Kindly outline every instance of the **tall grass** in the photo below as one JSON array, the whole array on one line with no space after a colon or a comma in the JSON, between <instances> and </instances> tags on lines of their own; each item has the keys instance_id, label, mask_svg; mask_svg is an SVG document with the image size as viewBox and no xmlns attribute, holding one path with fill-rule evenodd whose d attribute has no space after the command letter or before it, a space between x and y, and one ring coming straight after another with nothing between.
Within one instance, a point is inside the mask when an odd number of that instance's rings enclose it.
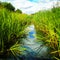
<instances>
[{"instance_id":1,"label":"tall grass","mask_svg":"<svg viewBox=\"0 0 60 60\"><path fill-rule=\"evenodd\" d=\"M32 19L34 24L35 24L36 29L37 33L38 38L37 36L38 40L38 41L43 40L46 44L47 45L52 48L52 51L50 52L54 51L52 52L57 51L54 53L56 57L56 54L58 57L58 53L60 56L60 51L59 53L60 47L60 7L56 7L58 8L54 8L49 11L41 11L33 15L33 19Z\"/></svg>"},{"instance_id":2,"label":"tall grass","mask_svg":"<svg viewBox=\"0 0 60 60\"><path fill-rule=\"evenodd\" d=\"M53 8L52 10L48 11L41 11L33 15L30 15L30 16L26 14L20 14L16 12L14 12L8 11L8 10L4 8L0 9L0 56L4 56L7 55L5 56L10 55L7 53L12 52L14 56L16 52L17 53L18 53L26 49L21 47L20 46L21 42L20 44L17 42L22 41L21 38L25 36L25 34L24 29L31 24L34 24L36 29L37 35L37 41L40 41L41 40L45 42L45 44L51 48L51 53L55 59L59 59L57 58L60 57L60 8L59 7L57 8Z\"/></svg>"},{"instance_id":3,"label":"tall grass","mask_svg":"<svg viewBox=\"0 0 60 60\"><path fill-rule=\"evenodd\" d=\"M20 39L21 41L21 37L22 37L24 33L24 29L31 23L28 15L24 14L21 14L9 11L7 9L3 8L4 9L0 9L0 56L3 56L4 54L4 56L8 54L8 52L11 52L9 51L14 49L11 49L13 45L17 45L16 44ZM17 46L16 50L18 48ZM28 22L28 20L29 20L29 21ZM19 44L19 46L20 46L20 45ZM14 46L14 48L15 48L15 47ZM20 49L19 48L19 50L20 50Z\"/></svg>"}]
</instances>

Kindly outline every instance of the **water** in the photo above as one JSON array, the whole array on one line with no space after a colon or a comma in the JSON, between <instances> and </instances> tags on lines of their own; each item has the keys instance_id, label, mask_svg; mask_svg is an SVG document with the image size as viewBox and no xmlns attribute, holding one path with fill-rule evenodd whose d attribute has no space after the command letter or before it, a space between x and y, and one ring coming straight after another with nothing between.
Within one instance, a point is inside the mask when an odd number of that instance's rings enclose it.
<instances>
[{"instance_id":1,"label":"water","mask_svg":"<svg viewBox=\"0 0 60 60\"><path fill-rule=\"evenodd\" d=\"M42 41L40 42L36 42L37 38L36 39L37 35L36 37L36 31L34 25L32 25L28 26L25 30L26 35L27 33L27 37L22 39L22 42L25 44L21 46L24 48L26 48L26 50L22 52L24 53L22 55L16 54L18 56L16 56L16 60L45 60L43 59L47 60L51 60L48 53L49 53L49 47L45 46L43 42ZM11 59L11 58L10 56L10 60L15 60L15 59Z\"/></svg>"},{"instance_id":2,"label":"water","mask_svg":"<svg viewBox=\"0 0 60 60\"><path fill-rule=\"evenodd\" d=\"M34 25L31 25L24 30L26 31L27 37L26 39L23 39L23 42L26 49L27 49L27 52L25 51L26 54L25 57L27 57L26 60L29 60L29 59L32 60L33 59L33 60L37 60L39 58L39 59L48 59L49 58L49 54L48 53L49 52L49 48L47 46L44 45L44 43L41 41L41 42L36 42L37 38L36 38L36 31L35 31L35 28ZM28 58L30 58L28 59ZM30 55L29 54L30 54ZM29 56L29 57L28 57ZM34 59L35 58L35 59ZM37 59L36 58L37 58Z\"/></svg>"}]
</instances>

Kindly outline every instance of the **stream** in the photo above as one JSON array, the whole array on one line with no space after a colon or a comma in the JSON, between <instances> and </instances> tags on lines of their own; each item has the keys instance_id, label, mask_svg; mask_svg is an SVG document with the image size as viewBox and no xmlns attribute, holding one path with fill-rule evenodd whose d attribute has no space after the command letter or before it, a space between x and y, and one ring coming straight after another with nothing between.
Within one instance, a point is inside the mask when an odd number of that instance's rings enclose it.
<instances>
[{"instance_id":1,"label":"stream","mask_svg":"<svg viewBox=\"0 0 60 60\"><path fill-rule=\"evenodd\" d=\"M32 25L28 26L25 30L26 35L27 33L27 37L22 39L23 45L22 47L27 49L26 50L22 52L25 54L19 55L17 54L16 60L47 60L51 60L49 53L50 49L49 51L49 47L45 46L43 42L42 41L40 42L35 41L37 40L36 33L36 31L34 25ZM14 60L16 59L8 59L10 60Z\"/></svg>"},{"instance_id":2,"label":"stream","mask_svg":"<svg viewBox=\"0 0 60 60\"><path fill-rule=\"evenodd\" d=\"M34 25L32 25L28 26L25 30L25 32L27 35L26 39L23 39L24 47L28 50L24 51L25 55L23 55L23 60L41 60L45 59L49 60L50 59L49 56L49 47L45 46L43 42L42 41L40 42L35 41L37 40L36 35L36 31Z\"/></svg>"}]
</instances>

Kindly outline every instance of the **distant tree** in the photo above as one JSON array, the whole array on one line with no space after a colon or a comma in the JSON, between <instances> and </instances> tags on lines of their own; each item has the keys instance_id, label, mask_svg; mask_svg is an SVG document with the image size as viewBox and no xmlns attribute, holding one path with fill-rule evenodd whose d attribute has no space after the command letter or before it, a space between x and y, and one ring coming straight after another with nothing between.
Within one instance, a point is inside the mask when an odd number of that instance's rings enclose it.
<instances>
[{"instance_id":1,"label":"distant tree","mask_svg":"<svg viewBox=\"0 0 60 60\"><path fill-rule=\"evenodd\" d=\"M2 2L0 0L0 8L3 8Z\"/></svg>"},{"instance_id":2,"label":"distant tree","mask_svg":"<svg viewBox=\"0 0 60 60\"><path fill-rule=\"evenodd\" d=\"M60 8L59 4L60 4L59 0L57 0L56 4L55 5L53 4L52 12L57 13L59 10L60 12Z\"/></svg>"},{"instance_id":3,"label":"distant tree","mask_svg":"<svg viewBox=\"0 0 60 60\"><path fill-rule=\"evenodd\" d=\"M0 6L1 5L5 8L11 11L14 11L15 9L15 7L10 3L4 2L0 2Z\"/></svg>"},{"instance_id":4,"label":"distant tree","mask_svg":"<svg viewBox=\"0 0 60 60\"><path fill-rule=\"evenodd\" d=\"M21 13L23 12L19 9L17 9L16 11L17 13Z\"/></svg>"},{"instance_id":5,"label":"distant tree","mask_svg":"<svg viewBox=\"0 0 60 60\"><path fill-rule=\"evenodd\" d=\"M0 0L0 4L1 6L1 2Z\"/></svg>"},{"instance_id":6,"label":"distant tree","mask_svg":"<svg viewBox=\"0 0 60 60\"><path fill-rule=\"evenodd\" d=\"M56 7L59 7L60 5L60 4L59 0L57 0Z\"/></svg>"},{"instance_id":7,"label":"distant tree","mask_svg":"<svg viewBox=\"0 0 60 60\"><path fill-rule=\"evenodd\" d=\"M12 5L11 3L6 3L8 4L4 5L4 7L11 11L14 11L15 9Z\"/></svg>"}]
</instances>

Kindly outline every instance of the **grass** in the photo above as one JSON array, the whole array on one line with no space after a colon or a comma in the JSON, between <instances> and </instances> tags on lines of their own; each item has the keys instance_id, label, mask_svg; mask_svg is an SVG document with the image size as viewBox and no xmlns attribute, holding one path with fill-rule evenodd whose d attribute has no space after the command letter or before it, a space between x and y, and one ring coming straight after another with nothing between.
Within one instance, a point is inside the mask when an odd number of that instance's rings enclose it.
<instances>
[{"instance_id":1,"label":"grass","mask_svg":"<svg viewBox=\"0 0 60 60\"><path fill-rule=\"evenodd\" d=\"M25 48L20 47L21 43L20 44L18 43L20 39L20 43L22 41L21 38L22 37L26 36L25 35L24 29L31 24L34 24L36 29L37 35L37 41L39 42L41 40L45 42L45 44L51 48L51 53L53 56L54 57L57 59L59 59L60 55L60 7L56 8L54 8L49 11L41 11L39 12L34 14L34 15L20 14L16 12L12 12L7 10L7 9L4 8L0 9L0 56L6 55L5 54L5 52L7 57L8 55L9 54L7 53L12 52L13 55L15 55L15 53L19 53L20 55L21 51L25 50Z\"/></svg>"},{"instance_id":2,"label":"grass","mask_svg":"<svg viewBox=\"0 0 60 60\"><path fill-rule=\"evenodd\" d=\"M38 36L37 38L38 38L38 41L43 40L47 46L48 45L51 48L51 52L53 51L54 53L56 50L57 52L53 55L57 57L57 56L60 56L60 51L59 50L60 50L60 32L59 32L60 31L60 7L54 8L52 10L49 11L41 11L33 15L33 19L32 20L33 20L33 23L35 24L36 30L37 31L37 36ZM58 55L56 56L56 55ZM58 53L57 52L58 52Z\"/></svg>"},{"instance_id":3,"label":"grass","mask_svg":"<svg viewBox=\"0 0 60 60\"><path fill-rule=\"evenodd\" d=\"M18 42L20 38L21 41L21 37L23 36L24 33L25 35L24 30L30 23L31 22L27 20L29 20L29 16L25 14L21 14L13 12L8 11L7 9L3 8L4 9L0 9L0 55L5 55L5 52L7 55L8 51L6 50L8 50L14 45L17 43L18 45L17 41ZM19 46L20 46L20 45L19 44ZM11 50L12 50L12 49L11 48ZM9 50L9 52L10 52L10 51Z\"/></svg>"}]
</instances>

